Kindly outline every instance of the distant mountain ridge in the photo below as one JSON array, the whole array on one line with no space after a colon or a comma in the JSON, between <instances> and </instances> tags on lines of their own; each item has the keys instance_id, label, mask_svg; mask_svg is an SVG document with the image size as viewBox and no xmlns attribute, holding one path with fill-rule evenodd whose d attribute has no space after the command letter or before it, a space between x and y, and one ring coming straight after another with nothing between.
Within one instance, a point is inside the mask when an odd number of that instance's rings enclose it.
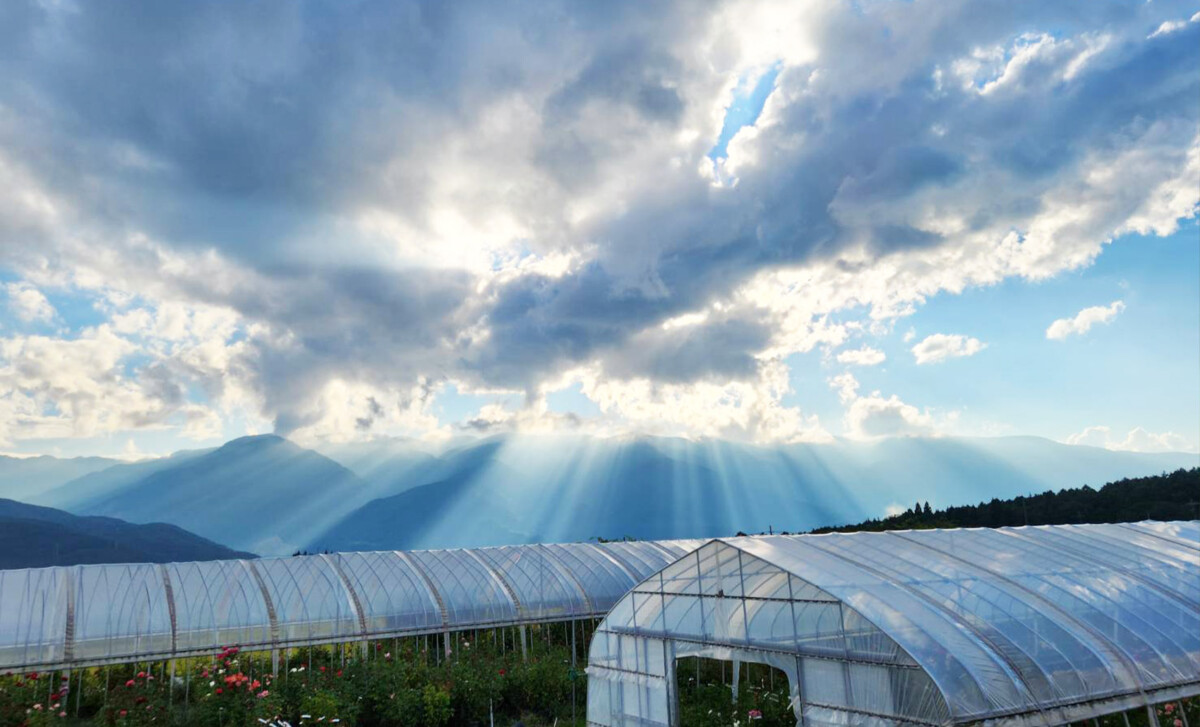
<instances>
[{"instance_id":1,"label":"distant mountain ridge","mask_svg":"<svg viewBox=\"0 0 1200 727\"><path fill-rule=\"evenodd\" d=\"M46 455L31 457L0 456L0 497L26 501L44 492L77 478L121 463L120 460L101 457L58 458Z\"/></svg>"},{"instance_id":2,"label":"distant mountain ridge","mask_svg":"<svg viewBox=\"0 0 1200 727\"><path fill-rule=\"evenodd\" d=\"M174 525L159 523L136 525L112 518L75 516L59 510L26 504L7 499L0 499L0 569L26 568L81 564L198 561L257 557L253 553L239 552L198 536Z\"/></svg>"},{"instance_id":3,"label":"distant mountain ridge","mask_svg":"<svg viewBox=\"0 0 1200 727\"><path fill-rule=\"evenodd\" d=\"M272 434L235 439L216 449L178 453L168 458L110 466L49 489L35 501L81 515L103 515L137 523L167 522L230 547L267 555L284 555L299 550L349 550L448 547L629 536L644 538L699 537L773 528L808 529L881 517L889 506L907 507L916 498L941 506L1105 482L1200 464L1197 454L1142 454L1066 445L1035 437L904 439L762 446L728 441L626 436L604 439L579 435L508 435L458 442L439 452L408 440L385 440L322 447L327 456Z\"/></svg>"},{"instance_id":4,"label":"distant mountain ridge","mask_svg":"<svg viewBox=\"0 0 1200 727\"><path fill-rule=\"evenodd\" d=\"M442 458L457 458L463 466L441 470L439 480L366 503L307 545L307 549L358 550L477 546L521 542L574 541L600 536L641 538L706 537L783 527L804 529L856 521L883 514L887 507L921 498L943 505L1012 496L1196 465L1199 457L1189 454L1149 455L1066 445L1034 437L991 439L901 438L869 442L759 446L730 442L648 438L597 440L584 437L499 437L468 445Z\"/></svg>"},{"instance_id":5,"label":"distant mountain ridge","mask_svg":"<svg viewBox=\"0 0 1200 727\"><path fill-rule=\"evenodd\" d=\"M361 480L346 468L319 454L272 434L235 439L216 449L161 467L147 467L147 472L97 497L86 496L66 508L79 514L116 517L134 522L165 521L236 548L267 554L280 554L292 551L321 529L324 523L358 506L365 489ZM63 489L70 491L77 483L68 483Z\"/></svg>"}]
</instances>

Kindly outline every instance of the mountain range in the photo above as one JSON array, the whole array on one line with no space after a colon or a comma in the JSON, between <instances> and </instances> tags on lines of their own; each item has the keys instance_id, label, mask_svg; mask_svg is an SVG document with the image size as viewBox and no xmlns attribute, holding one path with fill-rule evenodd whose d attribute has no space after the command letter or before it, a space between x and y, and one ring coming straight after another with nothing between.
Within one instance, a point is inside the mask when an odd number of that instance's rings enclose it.
<instances>
[{"instance_id":1,"label":"mountain range","mask_svg":"<svg viewBox=\"0 0 1200 727\"><path fill-rule=\"evenodd\" d=\"M1067 445L1035 437L981 438L909 438L761 446L727 441L664 438L509 435L460 442L438 449L404 439L304 448L275 435L238 438L216 449L182 452L163 459L108 466L45 489L29 500L80 515L115 517L135 523L166 522L239 550L277 556L301 549L361 550L471 546L540 541L574 541L597 537L702 537L772 529L796 531L878 517L919 499L940 507L1041 492L1196 466L1200 457L1186 453L1143 454Z\"/></svg>"}]
</instances>

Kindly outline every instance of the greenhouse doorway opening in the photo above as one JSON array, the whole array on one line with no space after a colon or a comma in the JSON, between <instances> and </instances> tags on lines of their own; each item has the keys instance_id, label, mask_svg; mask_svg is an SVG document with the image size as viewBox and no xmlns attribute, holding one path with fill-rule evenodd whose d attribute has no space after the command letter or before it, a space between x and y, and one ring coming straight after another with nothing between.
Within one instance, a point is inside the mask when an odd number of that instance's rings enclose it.
<instances>
[{"instance_id":1,"label":"greenhouse doorway opening","mask_svg":"<svg viewBox=\"0 0 1200 727\"><path fill-rule=\"evenodd\" d=\"M714 727L748 723L760 727L794 727L797 723L793 686L786 672L770 664L754 661L746 661L729 654L702 656L685 656L677 658L675 664L678 725Z\"/></svg>"}]
</instances>

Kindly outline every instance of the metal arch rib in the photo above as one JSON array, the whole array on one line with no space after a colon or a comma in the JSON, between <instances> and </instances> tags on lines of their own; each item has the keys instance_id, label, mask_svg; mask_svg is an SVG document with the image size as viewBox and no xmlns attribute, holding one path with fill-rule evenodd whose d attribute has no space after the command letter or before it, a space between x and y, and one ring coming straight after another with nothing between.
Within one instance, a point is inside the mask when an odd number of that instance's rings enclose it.
<instances>
[{"instance_id":1,"label":"metal arch rib","mask_svg":"<svg viewBox=\"0 0 1200 727\"><path fill-rule=\"evenodd\" d=\"M615 565L627 575L631 580L633 587L645 580L624 559L597 544L589 543L583 543L597 552L602 555L601 556Z\"/></svg>"},{"instance_id":2,"label":"metal arch rib","mask_svg":"<svg viewBox=\"0 0 1200 727\"><path fill-rule=\"evenodd\" d=\"M177 615L172 583L170 577L169 572L165 564L160 564L159 568L163 584L165 597L167 602L168 611L171 628L171 653L174 654L177 650L177 640L178 630Z\"/></svg>"},{"instance_id":3,"label":"metal arch rib","mask_svg":"<svg viewBox=\"0 0 1200 727\"><path fill-rule=\"evenodd\" d=\"M336 558L329 554L320 554L321 558L333 569L350 598L351 605L355 613L362 636L366 638L368 633L366 619L360 600L347 575L342 568L340 562L340 556Z\"/></svg>"},{"instance_id":4,"label":"metal arch rib","mask_svg":"<svg viewBox=\"0 0 1200 727\"><path fill-rule=\"evenodd\" d=\"M879 568L852 558L845 554L826 547L815 541L805 543L825 554L849 564L870 574L912 596L946 618L950 624L957 625L964 631L970 634L982 650L993 655L996 663L1009 674L1015 685L1019 683L1029 697L1035 711L1041 715L1046 726L1052 723L1023 673L1004 650L989 637L968 621L913 586L893 577ZM983 698L990 701L987 691L977 675L964 664L964 671L976 683Z\"/></svg>"},{"instance_id":5,"label":"metal arch rib","mask_svg":"<svg viewBox=\"0 0 1200 727\"><path fill-rule=\"evenodd\" d=\"M536 544L539 551L545 559L549 561L556 570L574 585L582 599L589 613L596 613L595 607L591 599L588 595L582 583L571 570L563 563L543 544Z\"/></svg>"},{"instance_id":6,"label":"metal arch rib","mask_svg":"<svg viewBox=\"0 0 1200 727\"><path fill-rule=\"evenodd\" d=\"M440 593L437 589L432 579L419 562L403 551L392 551L395 555L420 577L430 596L439 609L444 631L448 629L450 624L446 605Z\"/></svg>"},{"instance_id":7,"label":"metal arch rib","mask_svg":"<svg viewBox=\"0 0 1200 727\"><path fill-rule=\"evenodd\" d=\"M1085 620L1074 616L1064 608L1019 582L995 570L973 562L956 554L902 534L896 531L889 534L952 559L969 567L986 573L1016 589L1043 606L1048 611L1052 611L1067 622L1078 626L1095 640L1095 645L1104 650L1108 654L1098 654L1090 645L1086 645L1100 660L1109 655L1126 669L1146 704L1150 703L1147 699L1142 677L1134 661L1124 651L1122 647L1106 637ZM1038 705L1038 711L1044 713L1044 706ZM1017 538L1025 542L1025 538Z\"/></svg>"},{"instance_id":8,"label":"metal arch rib","mask_svg":"<svg viewBox=\"0 0 1200 727\"><path fill-rule=\"evenodd\" d=\"M272 646L277 646L280 641L280 631L276 611L265 581L256 567L252 562L244 560L237 561L249 572L256 583L262 596L269 620L271 640Z\"/></svg>"},{"instance_id":9,"label":"metal arch rib","mask_svg":"<svg viewBox=\"0 0 1200 727\"><path fill-rule=\"evenodd\" d=\"M1135 523L1114 523L1119 527L1138 534L1155 538L1176 546L1188 548L1194 550L1200 550L1200 544L1194 543L1186 539L1166 535L1150 530L1137 528Z\"/></svg>"},{"instance_id":10,"label":"metal arch rib","mask_svg":"<svg viewBox=\"0 0 1200 727\"><path fill-rule=\"evenodd\" d=\"M515 590L505 577L495 568L490 565L476 553L472 550L464 548L463 552L480 565L495 578L511 601L520 620L526 618L526 610L517 595Z\"/></svg>"}]
</instances>

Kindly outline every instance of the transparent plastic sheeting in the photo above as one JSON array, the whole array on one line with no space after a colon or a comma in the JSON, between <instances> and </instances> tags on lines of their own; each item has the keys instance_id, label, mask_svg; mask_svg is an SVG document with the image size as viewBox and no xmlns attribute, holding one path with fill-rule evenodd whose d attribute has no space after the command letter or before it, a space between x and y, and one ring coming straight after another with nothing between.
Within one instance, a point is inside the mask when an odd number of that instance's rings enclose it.
<instances>
[{"instance_id":1,"label":"transparent plastic sheeting","mask_svg":"<svg viewBox=\"0 0 1200 727\"><path fill-rule=\"evenodd\" d=\"M712 541L642 582L616 604L595 632L589 658L588 722L606 726L675 724L676 659L692 655L771 664L788 675L798 725L953 724L994 721L1009 724L1059 724L1200 693L1200 522L1135 524L1083 525L736 538Z\"/></svg>"},{"instance_id":2,"label":"transparent plastic sheeting","mask_svg":"<svg viewBox=\"0 0 1200 727\"><path fill-rule=\"evenodd\" d=\"M246 560L153 564L93 565L0 571L0 670L41 669L161 658L211 652L230 645L264 649L300 645L601 616L637 582L705 542L677 541L527 545L475 549L347 553Z\"/></svg>"}]
</instances>

